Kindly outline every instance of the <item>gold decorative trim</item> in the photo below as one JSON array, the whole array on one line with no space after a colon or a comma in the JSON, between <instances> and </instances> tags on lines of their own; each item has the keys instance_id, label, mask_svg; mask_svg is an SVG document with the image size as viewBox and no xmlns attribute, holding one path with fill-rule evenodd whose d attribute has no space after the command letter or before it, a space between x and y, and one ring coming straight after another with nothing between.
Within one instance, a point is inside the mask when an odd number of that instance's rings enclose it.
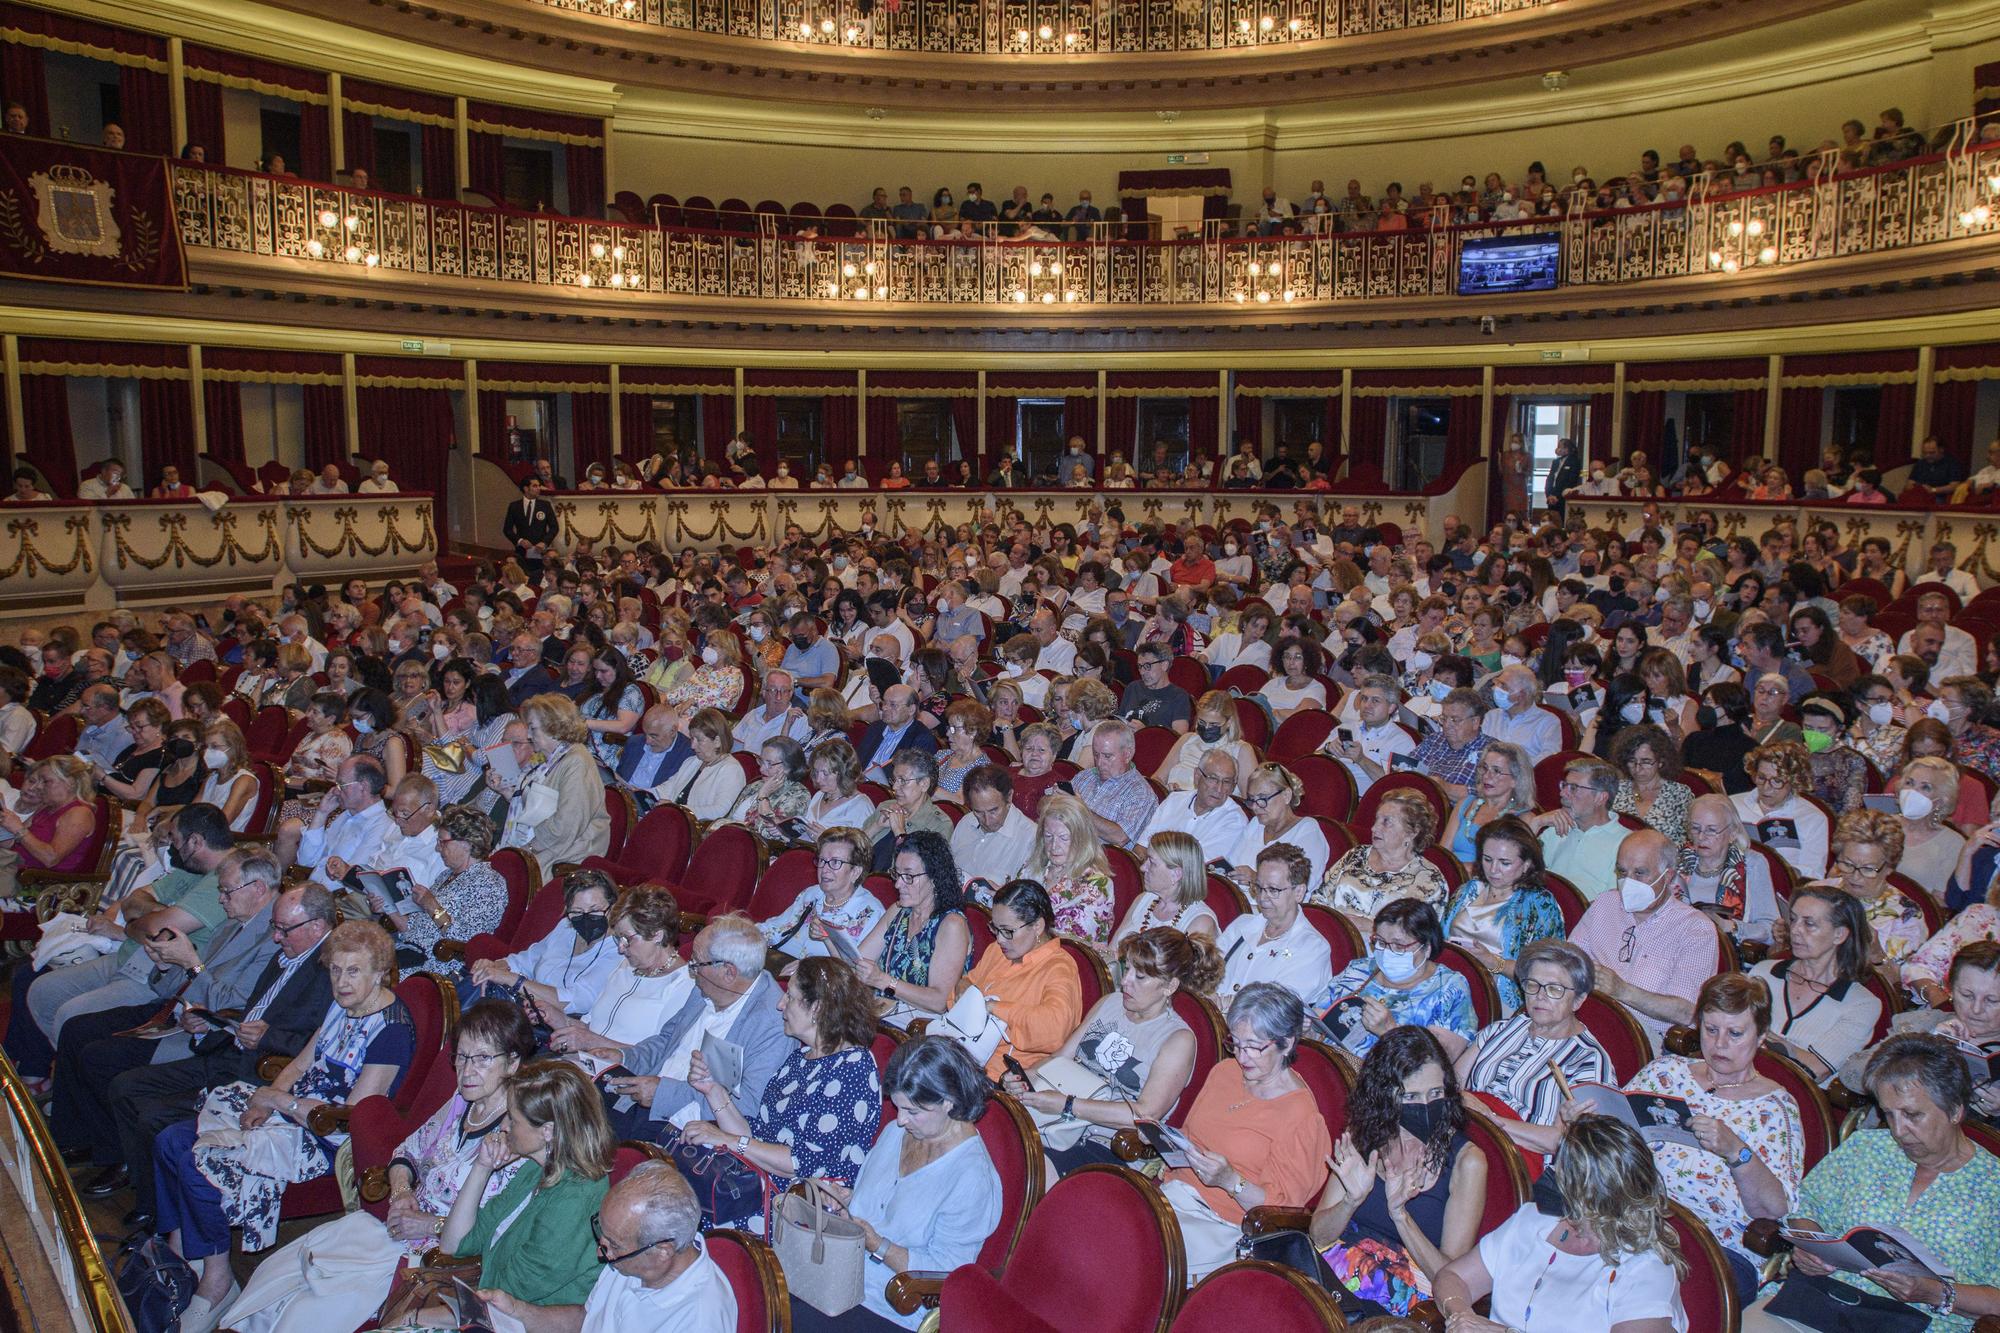
<instances>
[{"instance_id":1,"label":"gold decorative trim","mask_svg":"<svg viewBox=\"0 0 2000 1333\"><path fill-rule=\"evenodd\" d=\"M1764 377L1745 378L1705 379L1637 380L1628 378L1625 386L1628 391L1709 392L1748 390L1768 387L1768 380Z\"/></svg>"},{"instance_id":2,"label":"gold decorative trim","mask_svg":"<svg viewBox=\"0 0 2000 1333\"><path fill-rule=\"evenodd\" d=\"M425 377L369 376L356 376L355 383L358 388L405 388L457 390L465 388L463 377L430 378Z\"/></svg>"},{"instance_id":3,"label":"gold decorative trim","mask_svg":"<svg viewBox=\"0 0 2000 1333\"><path fill-rule=\"evenodd\" d=\"M535 139L579 146L601 147L603 143L602 135L577 135L512 125L499 124L475 119L468 119L467 126L470 131L506 137Z\"/></svg>"},{"instance_id":4,"label":"gold decorative trim","mask_svg":"<svg viewBox=\"0 0 2000 1333\"><path fill-rule=\"evenodd\" d=\"M856 386L850 383L842 386L776 385L746 385L743 390L746 396L762 397L771 396L832 396L843 397L856 395Z\"/></svg>"},{"instance_id":5,"label":"gold decorative trim","mask_svg":"<svg viewBox=\"0 0 2000 1333\"><path fill-rule=\"evenodd\" d=\"M702 543L714 542L719 535L725 535L731 540L744 543L761 542L767 539L768 529L767 508L761 504L756 507L754 525L747 530L738 530L728 522L729 501L720 500L709 501L709 508L715 520L705 532L690 526L686 520L691 503L683 500L671 500L666 503L666 513L674 521L675 541Z\"/></svg>"},{"instance_id":6,"label":"gold decorative trim","mask_svg":"<svg viewBox=\"0 0 2000 1333\"><path fill-rule=\"evenodd\" d=\"M1830 387L1883 384L1914 384L1918 381L1916 371L1870 373L1866 372L1823 375L1780 376L1780 385L1785 388L1804 387Z\"/></svg>"},{"instance_id":7,"label":"gold decorative trim","mask_svg":"<svg viewBox=\"0 0 2000 1333\"><path fill-rule=\"evenodd\" d=\"M359 508L344 505L334 510L334 518L341 523L341 532L332 546L321 546L308 532L309 512L302 509L290 509L291 520L303 549L324 559L332 559L359 553L373 559L400 554L405 551L422 554L432 553L435 546L431 505L419 505L420 533L415 542L402 536L398 526L398 509L393 506L382 506L375 511L387 534L380 543L371 546L361 539L358 530Z\"/></svg>"},{"instance_id":8,"label":"gold decorative trim","mask_svg":"<svg viewBox=\"0 0 2000 1333\"><path fill-rule=\"evenodd\" d=\"M1586 384L1576 383L1494 384L1495 395L1548 394L1575 395L1600 394L1612 394L1615 386L1609 381L1599 384Z\"/></svg>"},{"instance_id":9,"label":"gold decorative trim","mask_svg":"<svg viewBox=\"0 0 2000 1333\"><path fill-rule=\"evenodd\" d=\"M1446 385L1382 386L1356 386L1354 392L1357 397L1477 396L1483 393L1483 387L1478 384L1465 385Z\"/></svg>"},{"instance_id":10,"label":"gold decorative trim","mask_svg":"<svg viewBox=\"0 0 2000 1333\"><path fill-rule=\"evenodd\" d=\"M555 393L568 392L607 393L611 390L608 382L513 381L509 380L489 380L482 375L480 379L480 389L516 393Z\"/></svg>"},{"instance_id":11,"label":"gold decorative trim","mask_svg":"<svg viewBox=\"0 0 2000 1333\"><path fill-rule=\"evenodd\" d=\"M341 103L342 109L381 118L446 128L456 128L455 118L354 100L343 96Z\"/></svg>"},{"instance_id":12,"label":"gold decorative trim","mask_svg":"<svg viewBox=\"0 0 2000 1333\"><path fill-rule=\"evenodd\" d=\"M657 523L658 501L644 500L638 507L646 522L639 530L629 532L617 525L617 517L621 504L616 501L599 501L596 506L604 525L594 534L583 532L575 526L574 519L581 506L578 502L560 502L555 506L561 519L565 539L573 545L581 540L597 545L609 543L614 539L632 545L647 541L659 541Z\"/></svg>"},{"instance_id":13,"label":"gold decorative trim","mask_svg":"<svg viewBox=\"0 0 2000 1333\"><path fill-rule=\"evenodd\" d=\"M0 579L11 579L17 575L32 578L38 567L57 577L67 576L80 568L87 574L92 572L89 529L91 525L87 516L75 515L64 520L63 526L72 536L74 543L71 557L66 563L53 560L34 546L33 539L41 534L39 519L21 518L8 521L7 533L19 543L16 557L10 564L0 569Z\"/></svg>"},{"instance_id":14,"label":"gold decorative trim","mask_svg":"<svg viewBox=\"0 0 2000 1333\"><path fill-rule=\"evenodd\" d=\"M245 76L230 75L189 64L184 66L185 77L230 88L255 92L261 95L313 105L326 105L330 102L329 94L322 92L316 93Z\"/></svg>"},{"instance_id":15,"label":"gold decorative trim","mask_svg":"<svg viewBox=\"0 0 2000 1333\"><path fill-rule=\"evenodd\" d=\"M2000 379L2000 365L1955 368L1939 371L1934 374L1934 383L1978 381Z\"/></svg>"},{"instance_id":16,"label":"gold decorative trim","mask_svg":"<svg viewBox=\"0 0 2000 1333\"><path fill-rule=\"evenodd\" d=\"M1096 397L1096 387L1079 388L1057 387L997 387L989 382L986 395L990 397L1039 398Z\"/></svg>"},{"instance_id":17,"label":"gold decorative trim","mask_svg":"<svg viewBox=\"0 0 2000 1333\"><path fill-rule=\"evenodd\" d=\"M734 396L733 386L721 384L667 384L635 383L625 379L620 386L621 395L649 394L654 395L710 395L725 394Z\"/></svg>"},{"instance_id":18,"label":"gold decorative trim","mask_svg":"<svg viewBox=\"0 0 2000 1333\"><path fill-rule=\"evenodd\" d=\"M1341 384L1337 381L1328 387L1306 386L1237 386L1233 391L1239 396L1262 398L1309 398L1318 397L1337 398L1342 396Z\"/></svg>"},{"instance_id":19,"label":"gold decorative trim","mask_svg":"<svg viewBox=\"0 0 2000 1333\"><path fill-rule=\"evenodd\" d=\"M871 398L971 398L979 396L977 387L951 388L938 388L920 387L914 388L880 387L870 384L866 395Z\"/></svg>"},{"instance_id":20,"label":"gold decorative trim","mask_svg":"<svg viewBox=\"0 0 2000 1333\"><path fill-rule=\"evenodd\" d=\"M1220 395L1220 387L1212 383L1204 387L1178 388L1157 387L1143 388L1107 388L1106 393L1107 398L1138 398L1153 397L1176 398L1214 398Z\"/></svg>"},{"instance_id":21,"label":"gold decorative trim","mask_svg":"<svg viewBox=\"0 0 2000 1333\"><path fill-rule=\"evenodd\" d=\"M149 572L163 568L170 560L177 570L192 564L205 569L224 563L283 562L283 552L275 510L264 510L256 520L264 530L264 545L260 551L251 551L238 540L236 530L238 515L225 509L216 518L221 537L213 556L197 555L185 540L185 530L191 516L182 512L157 515L159 528L167 534L167 544L157 557L140 556L126 536L134 517L126 514L107 514L104 521L112 536L119 569L136 566Z\"/></svg>"},{"instance_id":22,"label":"gold decorative trim","mask_svg":"<svg viewBox=\"0 0 2000 1333\"><path fill-rule=\"evenodd\" d=\"M288 384L338 386L344 382L339 374L221 369L215 369L204 366L202 377L205 382L219 382Z\"/></svg>"},{"instance_id":23,"label":"gold decorative trim","mask_svg":"<svg viewBox=\"0 0 2000 1333\"><path fill-rule=\"evenodd\" d=\"M126 53L110 48L55 38L44 34L25 31L11 27L0 27L0 41L94 59L123 66L141 68L160 73L169 73L170 67L166 60Z\"/></svg>"},{"instance_id":24,"label":"gold decorative trim","mask_svg":"<svg viewBox=\"0 0 2000 1333\"><path fill-rule=\"evenodd\" d=\"M35 361L21 363L21 374L34 374L79 377L183 380L189 377L190 371L186 366L156 366Z\"/></svg>"}]
</instances>

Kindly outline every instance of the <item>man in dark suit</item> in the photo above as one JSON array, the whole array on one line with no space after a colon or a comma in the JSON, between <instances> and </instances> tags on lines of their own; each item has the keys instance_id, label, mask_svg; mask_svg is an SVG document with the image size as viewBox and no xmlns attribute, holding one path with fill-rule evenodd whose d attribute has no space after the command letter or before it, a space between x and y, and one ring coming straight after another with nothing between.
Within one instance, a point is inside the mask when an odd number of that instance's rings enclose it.
<instances>
[{"instance_id":1,"label":"man in dark suit","mask_svg":"<svg viewBox=\"0 0 2000 1333\"><path fill-rule=\"evenodd\" d=\"M511 705L516 709L529 698L557 690L557 680L544 663L542 641L530 630L522 630L516 634L509 647L511 666L502 675Z\"/></svg>"},{"instance_id":2,"label":"man in dark suit","mask_svg":"<svg viewBox=\"0 0 2000 1333\"><path fill-rule=\"evenodd\" d=\"M1564 501L1567 493L1582 484L1582 464L1580 455L1574 443L1567 438L1558 438L1555 460L1545 480L1545 499L1547 507L1560 518L1564 512Z\"/></svg>"},{"instance_id":3,"label":"man in dark suit","mask_svg":"<svg viewBox=\"0 0 2000 1333\"><path fill-rule=\"evenodd\" d=\"M888 783L890 763L896 751L907 748L934 754L938 746L935 737L915 721L917 702L914 692L908 685L898 684L883 692L879 720L868 727L857 750L866 780Z\"/></svg>"},{"instance_id":4,"label":"man in dark suit","mask_svg":"<svg viewBox=\"0 0 2000 1333\"><path fill-rule=\"evenodd\" d=\"M523 500L517 504L510 505L503 523L503 536L511 543L531 577L540 577L548 544L554 541L558 532L556 515L553 506L542 498L542 480L532 476L523 483Z\"/></svg>"},{"instance_id":5,"label":"man in dark suit","mask_svg":"<svg viewBox=\"0 0 2000 1333\"><path fill-rule=\"evenodd\" d=\"M252 988L244 1016L234 1032L206 1028L197 1035L192 1056L182 1060L130 1070L113 1078L108 1101L118 1130L122 1154L137 1200L128 1224L147 1227L156 1215L152 1169L153 1142L161 1130L196 1114L204 1090L239 1080L254 1080L258 1064L268 1055L294 1056L312 1040L332 1000L328 976L317 955L338 918L332 896L320 885L305 883L282 893L272 911L272 932L280 949Z\"/></svg>"},{"instance_id":6,"label":"man in dark suit","mask_svg":"<svg viewBox=\"0 0 2000 1333\"><path fill-rule=\"evenodd\" d=\"M1015 459L1009 455L1001 458L999 464L988 477L988 486L997 489L1017 489L1026 488L1028 484L1026 476L1018 470Z\"/></svg>"}]
</instances>

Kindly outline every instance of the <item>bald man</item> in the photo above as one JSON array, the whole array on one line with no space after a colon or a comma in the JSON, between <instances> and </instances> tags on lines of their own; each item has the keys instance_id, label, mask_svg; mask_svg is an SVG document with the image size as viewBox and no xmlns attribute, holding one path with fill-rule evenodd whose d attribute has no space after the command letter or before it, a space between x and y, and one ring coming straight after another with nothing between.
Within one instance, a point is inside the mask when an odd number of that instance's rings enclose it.
<instances>
[{"instance_id":1,"label":"bald man","mask_svg":"<svg viewBox=\"0 0 2000 1333\"><path fill-rule=\"evenodd\" d=\"M1570 936L1571 941L1591 956L1597 971L1596 988L1635 1012L1658 1048L1671 1025L1691 1023L1700 986L1719 969L1719 946L1714 922L1688 902L1675 844L1651 828L1629 833L1618 846L1616 873L1619 888L1594 900Z\"/></svg>"}]
</instances>

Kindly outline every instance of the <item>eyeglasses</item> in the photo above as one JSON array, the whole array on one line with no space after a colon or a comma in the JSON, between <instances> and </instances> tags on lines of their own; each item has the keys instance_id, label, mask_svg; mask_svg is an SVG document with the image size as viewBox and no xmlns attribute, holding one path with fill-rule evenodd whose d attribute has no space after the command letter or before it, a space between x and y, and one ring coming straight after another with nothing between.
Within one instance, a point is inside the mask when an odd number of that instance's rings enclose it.
<instances>
[{"instance_id":1,"label":"eyeglasses","mask_svg":"<svg viewBox=\"0 0 2000 1333\"><path fill-rule=\"evenodd\" d=\"M1279 796L1280 792L1274 790L1260 795L1253 793L1245 797L1245 804L1255 811L1263 808Z\"/></svg>"},{"instance_id":2,"label":"eyeglasses","mask_svg":"<svg viewBox=\"0 0 2000 1333\"><path fill-rule=\"evenodd\" d=\"M1883 874L1887 865L1863 865L1845 857L1836 857L1834 861L1835 867L1847 873L1866 878L1871 878Z\"/></svg>"},{"instance_id":3,"label":"eyeglasses","mask_svg":"<svg viewBox=\"0 0 2000 1333\"><path fill-rule=\"evenodd\" d=\"M601 1213L593 1213L591 1220L591 1230L597 1254L601 1263L613 1265L627 1261L661 1245L677 1243L665 1239L642 1245L625 1253L614 1256L605 1253L605 1244L601 1226Z\"/></svg>"},{"instance_id":4,"label":"eyeglasses","mask_svg":"<svg viewBox=\"0 0 2000 1333\"><path fill-rule=\"evenodd\" d=\"M996 939L1005 942L1011 942L1015 937L1028 929L1027 925L1011 927L1004 927L993 923L989 928Z\"/></svg>"},{"instance_id":5,"label":"eyeglasses","mask_svg":"<svg viewBox=\"0 0 2000 1333\"><path fill-rule=\"evenodd\" d=\"M893 881L898 884L915 883L925 878L928 872L921 870L914 872L908 872L900 870L895 870L892 875Z\"/></svg>"},{"instance_id":6,"label":"eyeglasses","mask_svg":"<svg viewBox=\"0 0 2000 1333\"><path fill-rule=\"evenodd\" d=\"M288 938L289 934L298 929L304 928L314 923L312 919L288 924L280 923L274 920L271 928L274 936L281 940Z\"/></svg>"},{"instance_id":7,"label":"eyeglasses","mask_svg":"<svg viewBox=\"0 0 2000 1333\"><path fill-rule=\"evenodd\" d=\"M1559 790L1571 792L1596 792L1600 790L1587 783L1578 783L1563 779L1558 782Z\"/></svg>"},{"instance_id":8,"label":"eyeglasses","mask_svg":"<svg viewBox=\"0 0 2000 1333\"><path fill-rule=\"evenodd\" d=\"M1519 988L1526 997L1546 997L1557 1000L1572 992L1575 988L1559 983L1544 983L1533 981L1519 982Z\"/></svg>"},{"instance_id":9,"label":"eyeglasses","mask_svg":"<svg viewBox=\"0 0 2000 1333\"><path fill-rule=\"evenodd\" d=\"M821 857L816 860L817 867L822 871L830 871L854 866L856 863L850 860L835 858Z\"/></svg>"},{"instance_id":10,"label":"eyeglasses","mask_svg":"<svg viewBox=\"0 0 2000 1333\"><path fill-rule=\"evenodd\" d=\"M1231 1036L1225 1042L1226 1049L1233 1054L1259 1056L1271 1050L1278 1044L1274 1041L1260 1041L1242 1042Z\"/></svg>"},{"instance_id":11,"label":"eyeglasses","mask_svg":"<svg viewBox=\"0 0 2000 1333\"><path fill-rule=\"evenodd\" d=\"M461 1067L485 1065L505 1058L503 1054L493 1053L454 1052L452 1058L454 1066Z\"/></svg>"}]
</instances>

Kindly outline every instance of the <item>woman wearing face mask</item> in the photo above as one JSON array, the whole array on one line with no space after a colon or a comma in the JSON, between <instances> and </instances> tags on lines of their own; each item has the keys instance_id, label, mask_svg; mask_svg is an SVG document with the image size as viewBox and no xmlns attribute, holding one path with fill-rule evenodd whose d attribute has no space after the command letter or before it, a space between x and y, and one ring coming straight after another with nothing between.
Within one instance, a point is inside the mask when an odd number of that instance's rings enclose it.
<instances>
[{"instance_id":1,"label":"woman wearing face mask","mask_svg":"<svg viewBox=\"0 0 2000 1333\"><path fill-rule=\"evenodd\" d=\"M1435 1036L1419 1026L1391 1030L1366 1058L1350 1100L1351 1120L1332 1151L1332 1170L1313 1213L1309 1234L1335 1279L1362 1301L1364 1313L1404 1317L1414 1303L1430 1298L1436 1275L1475 1244L1489 1166L1482 1150L1470 1144L1463 1133L1465 1113L1457 1080Z\"/></svg>"},{"instance_id":2,"label":"woman wearing face mask","mask_svg":"<svg viewBox=\"0 0 2000 1333\"><path fill-rule=\"evenodd\" d=\"M670 891L661 885L644 885L622 891L608 911L609 941L623 959L604 981L590 1005L580 1011L574 1003L565 1011L552 1011L538 1000L532 1015L552 1026L547 1049L556 1054L630 1046L660 1031L695 993L693 975L679 951L681 923L677 901Z\"/></svg>"},{"instance_id":3,"label":"woman wearing face mask","mask_svg":"<svg viewBox=\"0 0 2000 1333\"><path fill-rule=\"evenodd\" d=\"M1866 1044L1881 1014L1881 1000L1866 986L1869 928L1859 903L1852 896L1832 887L1812 886L1794 891L1788 905L1790 959L1764 961L1751 968L1748 974L1767 983L1772 996L1772 1021L1766 1044L1795 1059L1823 1084L1832 1082L1838 1068Z\"/></svg>"},{"instance_id":4,"label":"woman wearing face mask","mask_svg":"<svg viewBox=\"0 0 2000 1333\"><path fill-rule=\"evenodd\" d=\"M1846 734L1846 743L1865 758L1881 774L1893 772L1902 764L1907 729L1896 720L1895 689L1880 675L1859 676L1853 683L1848 695L1853 721Z\"/></svg>"},{"instance_id":5,"label":"woman wearing face mask","mask_svg":"<svg viewBox=\"0 0 2000 1333\"><path fill-rule=\"evenodd\" d=\"M744 632L747 639L746 665L761 679L764 673L781 666L789 641L775 632L772 613L760 606L751 610L746 619Z\"/></svg>"},{"instance_id":6,"label":"woman wearing face mask","mask_svg":"<svg viewBox=\"0 0 2000 1333\"><path fill-rule=\"evenodd\" d=\"M724 631L708 631L703 634L699 655L700 663L689 678L663 695L662 701L674 707L689 711L714 708L726 711L735 709L743 694L745 677L741 649L734 635Z\"/></svg>"},{"instance_id":7,"label":"woman wearing face mask","mask_svg":"<svg viewBox=\"0 0 2000 1333\"><path fill-rule=\"evenodd\" d=\"M1176 741L1152 776L1171 791L1195 789L1202 760L1213 750L1219 749L1233 758L1238 776L1237 790L1242 790L1243 781L1256 765L1255 750L1243 741L1234 698L1225 691L1209 691L1196 700L1194 727Z\"/></svg>"},{"instance_id":8,"label":"woman wearing face mask","mask_svg":"<svg viewBox=\"0 0 2000 1333\"><path fill-rule=\"evenodd\" d=\"M231 720L223 719L210 724L203 733L201 761L206 777L197 800L218 806L229 821L232 832L245 832L255 808L259 784L256 774L252 771L242 732Z\"/></svg>"},{"instance_id":9,"label":"woman wearing face mask","mask_svg":"<svg viewBox=\"0 0 2000 1333\"><path fill-rule=\"evenodd\" d=\"M406 774L408 753L418 747L407 742L410 738L398 728L395 706L388 695L379 690L363 689L355 693L348 702L348 721L356 736L353 753L370 756L382 764L387 775L385 791L393 789Z\"/></svg>"},{"instance_id":10,"label":"woman wearing face mask","mask_svg":"<svg viewBox=\"0 0 2000 1333\"><path fill-rule=\"evenodd\" d=\"M1586 705L1578 709L1577 718L1583 728L1582 749L1603 758L1609 758L1616 738L1627 727L1643 725L1647 722L1651 695L1638 675L1627 672L1611 675L1602 695L1601 705L1594 707Z\"/></svg>"},{"instance_id":11,"label":"woman wearing face mask","mask_svg":"<svg viewBox=\"0 0 2000 1333\"><path fill-rule=\"evenodd\" d=\"M1405 897L1385 905L1373 918L1369 953L1336 974L1314 1008L1345 1050L1356 1056L1366 1056L1378 1041L1398 1026L1440 1027L1469 1040L1478 1027L1467 982L1455 971L1436 962L1446 943L1437 915L1427 902Z\"/></svg>"},{"instance_id":12,"label":"woman wearing face mask","mask_svg":"<svg viewBox=\"0 0 2000 1333\"><path fill-rule=\"evenodd\" d=\"M1448 941L1463 947L1494 975L1506 1013L1512 1014L1521 1007L1521 993L1514 980L1514 960L1536 940L1563 938L1566 929L1559 906L1544 885L1546 872L1539 839L1518 817L1509 816L1489 822L1479 833L1476 863L1479 873L1458 891L1443 915L1443 928Z\"/></svg>"},{"instance_id":13,"label":"woman wearing face mask","mask_svg":"<svg viewBox=\"0 0 2000 1333\"><path fill-rule=\"evenodd\" d=\"M1989 1061L2000 1054L2000 942L1993 937L2000 929L1993 908L1983 904L1954 919L1931 943L1941 942L1954 925L1972 911L1984 912L1986 937L1966 941L1949 952L1932 953L1928 944L1904 966L1906 979L1912 967L1920 968L1913 989L1924 997L1928 1007L1910 1009L1891 1017L1891 1036L1925 1031L1985 1053ZM1969 1110L1990 1126L2000 1125L2000 1081L1974 1076ZM1862 1050L1842 1063L1838 1080L1849 1089L1865 1089L1865 1071L1878 1046Z\"/></svg>"},{"instance_id":14,"label":"woman wearing face mask","mask_svg":"<svg viewBox=\"0 0 2000 1333\"><path fill-rule=\"evenodd\" d=\"M1724 790L1732 795L1749 790L1750 782L1744 765L1746 757L1757 744L1752 731L1753 717L1749 694L1739 683L1725 682L1703 689L1703 703L1696 709L1697 730L1682 741L1681 754L1684 767L1717 774Z\"/></svg>"},{"instance_id":15,"label":"woman wearing face mask","mask_svg":"<svg viewBox=\"0 0 2000 1333\"><path fill-rule=\"evenodd\" d=\"M1914 881L1937 900L1943 901L1949 877L1960 858L1966 840L1946 822L1956 803L1960 778L1957 766L1942 758L1917 758L1906 765L1899 776L1895 791L1903 834L1903 849L1894 869Z\"/></svg>"},{"instance_id":16,"label":"woman wearing face mask","mask_svg":"<svg viewBox=\"0 0 2000 1333\"><path fill-rule=\"evenodd\" d=\"M1804 742L1810 756L1813 795L1837 816L1861 807L1871 767L1864 756L1844 742L1847 729L1847 702L1843 697L1817 691L1805 697L1799 705Z\"/></svg>"},{"instance_id":17,"label":"woman wearing face mask","mask_svg":"<svg viewBox=\"0 0 2000 1333\"><path fill-rule=\"evenodd\" d=\"M1895 967L1922 945L1929 935L1919 905L1887 882L1903 853L1903 821L1898 816L1865 809L1843 817L1836 826L1832 844L1832 876L1816 882L1843 890L1861 902L1872 936L1868 953L1869 964L1883 968L1893 980Z\"/></svg>"},{"instance_id":18,"label":"woman wearing face mask","mask_svg":"<svg viewBox=\"0 0 2000 1333\"><path fill-rule=\"evenodd\" d=\"M1217 584L1242 589L1248 588L1252 581L1254 572L1252 558L1243 544L1239 533L1233 529L1223 533L1219 555L1214 559L1215 579Z\"/></svg>"},{"instance_id":19,"label":"woman wearing face mask","mask_svg":"<svg viewBox=\"0 0 2000 1333\"><path fill-rule=\"evenodd\" d=\"M531 1002L548 1018L560 1020L563 1015L587 1013L622 960L617 943L609 937L608 913L617 892L609 876L600 870L575 870L560 880L565 910L547 936L525 948L497 960L484 959L473 962L459 988L462 1001L468 1004L482 995Z\"/></svg>"}]
</instances>

